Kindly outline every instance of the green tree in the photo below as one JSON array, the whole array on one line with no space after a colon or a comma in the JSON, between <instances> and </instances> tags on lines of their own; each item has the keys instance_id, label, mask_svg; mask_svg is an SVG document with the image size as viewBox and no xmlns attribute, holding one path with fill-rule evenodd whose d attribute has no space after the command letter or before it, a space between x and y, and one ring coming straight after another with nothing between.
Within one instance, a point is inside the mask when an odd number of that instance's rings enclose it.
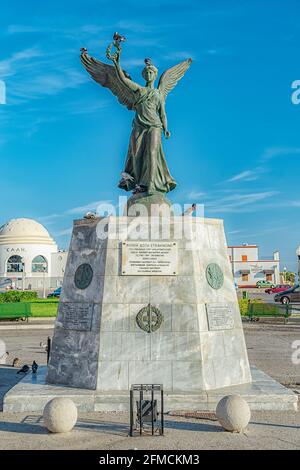
<instances>
[{"instance_id":1,"label":"green tree","mask_svg":"<svg viewBox=\"0 0 300 470\"><path fill-rule=\"evenodd\" d=\"M296 274L294 272L288 271L284 271L280 273L280 274L283 280L283 282L291 284L294 284L295 282L295 278Z\"/></svg>"}]
</instances>

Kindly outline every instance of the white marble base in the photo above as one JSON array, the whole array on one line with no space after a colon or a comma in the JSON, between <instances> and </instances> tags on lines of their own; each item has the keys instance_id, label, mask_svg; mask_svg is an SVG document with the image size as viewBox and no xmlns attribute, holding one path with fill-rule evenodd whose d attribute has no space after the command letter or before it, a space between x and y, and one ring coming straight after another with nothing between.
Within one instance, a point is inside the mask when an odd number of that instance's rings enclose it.
<instances>
[{"instance_id":1,"label":"white marble base","mask_svg":"<svg viewBox=\"0 0 300 470\"><path fill-rule=\"evenodd\" d=\"M162 235L164 228L161 224L144 218L122 217L110 217L106 219L87 219L75 221L66 269L58 316L55 328L47 378L48 383L97 390L104 393L118 390L126 392L133 383L162 383L167 392L198 393L223 387L251 383L251 377L238 303L231 270L222 220L187 217L172 217L169 228L171 235L167 241L175 241L178 249L177 275L122 275L122 242L140 239L148 240L154 228L158 228L157 236ZM82 331L67 329L63 319L63 305L66 301L83 305L95 304L90 330ZM137 325L136 318L139 311L149 303L160 310L163 316L163 323L157 331L150 333L145 332ZM207 308L208 304L229 306L231 313L231 320L221 329L210 329L207 319ZM85 289L77 289L74 283L74 274L79 265L89 262L94 272L92 283ZM206 268L211 263L217 263L223 272L224 282L220 289L213 289L206 280ZM102 223L109 238L103 241L99 236Z\"/></svg>"},{"instance_id":2,"label":"white marble base","mask_svg":"<svg viewBox=\"0 0 300 470\"><path fill-rule=\"evenodd\" d=\"M11 413L26 412L35 412L42 413L45 405L52 399L60 396L71 398L81 412L104 411L129 411L129 392L115 390L110 392L88 390L45 384L46 367L41 365L36 378L30 373L9 391L4 397L3 412ZM164 392L164 412L179 410L186 411L215 411L218 401L227 394L240 394L248 403L251 410L266 410L277 411L288 410L297 411L297 405L298 399L297 395L261 371L252 366L251 371L253 380L251 384L245 384L207 391L203 391L200 393L189 391L184 392L180 391Z\"/></svg>"}]
</instances>

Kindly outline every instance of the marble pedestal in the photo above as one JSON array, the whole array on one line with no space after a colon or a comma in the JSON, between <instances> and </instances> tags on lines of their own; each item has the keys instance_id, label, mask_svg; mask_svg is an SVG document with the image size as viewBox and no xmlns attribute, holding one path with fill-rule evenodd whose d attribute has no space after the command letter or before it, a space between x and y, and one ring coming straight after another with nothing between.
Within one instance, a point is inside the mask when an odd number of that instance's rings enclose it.
<instances>
[{"instance_id":1,"label":"marble pedestal","mask_svg":"<svg viewBox=\"0 0 300 470\"><path fill-rule=\"evenodd\" d=\"M162 383L166 392L175 393L196 393L252 382L237 299L227 249L222 220L187 217L172 217L162 223L160 218L128 217L110 217L106 219L86 219L75 221L70 247L46 380L48 384L62 385L106 393L127 392L133 383ZM178 262L176 275L124 275L122 271L122 244L127 241L154 241L158 238L163 241L176 243ZM149 304L160 311L163 321L159 329L148 334L137 325L137 314ZM222 325L211 325L208 320L208 309L217 307L227 307L231 318ZM93 275L90 283L86 288L76 287L74 276L80 265L90 265ZM211 264L218 264L225 279L219 288L212 288L208 281L206 268ZM85 275L80 277L84 285Z\"/></svg>"},{"instance_id":2,"label":"marble pedestal","mask_svg":"<svg viewBox=\"0 0 300 470\"><path fill-rule=\"evenodd\" d=\"M91 390L67 387L66 386L45 384L46 367L41 365L35 377L30 373L26 376L5 395L3 405L3 413L19 413L23 412L42 413L46 404L55 397L66 397L72 399L80 412L107 412L112 411L129 412L129 391L109 391ZM164 392L164 408L166 413L173 411L210 411L214 412L220 399L226 395L239 394L246 400L252 410L260 411L264 410L273 411L297 411L298 396L292 391L286 388L258 369L251 367L252 381L251 383L198 392Z\"/></svg>"}]
</instances>

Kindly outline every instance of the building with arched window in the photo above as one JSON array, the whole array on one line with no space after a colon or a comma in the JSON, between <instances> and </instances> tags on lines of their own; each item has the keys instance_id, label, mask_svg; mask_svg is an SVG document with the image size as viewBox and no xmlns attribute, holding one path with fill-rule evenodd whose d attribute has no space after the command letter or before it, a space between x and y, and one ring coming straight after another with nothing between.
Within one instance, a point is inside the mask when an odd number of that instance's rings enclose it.
<instances>
[{"instance_id":1,"label":"building with arched window","mask_svg":"<svg viewBox=\"0 0 300 470\"><path fill-rule=\"evenodd\" d=\"M38 290L55 288L62 285L67 255L66 251L59 251L56 243L44 226L34 220L30 219L21 218L19 219L12 219L0 228L0 286L10 282L15 286L21 288L29 288Z\"/></svg>"}]
</instances>

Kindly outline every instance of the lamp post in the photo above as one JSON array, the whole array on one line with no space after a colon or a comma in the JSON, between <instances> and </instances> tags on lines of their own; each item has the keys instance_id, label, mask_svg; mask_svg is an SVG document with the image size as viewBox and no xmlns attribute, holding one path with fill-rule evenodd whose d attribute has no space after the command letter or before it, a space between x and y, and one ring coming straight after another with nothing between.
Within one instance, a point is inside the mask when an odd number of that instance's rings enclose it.
<instances>
[{"instance_id":1,"label":"lamp post","mask_svg":"<svg viewBox=\"0 0 300 470\"><path fill-rule=\"evenodd\" d=\"M287 269L285 266L283 269L283 279L284 277L283 281L284 279L284 284L286 284L286 275Z\"/></svg>"},{"instance_id":2,"label":"lamp post","mask_svg":"<svg viewBox=\"0 0 300 470\"><path fill-rule=\"evenodd\" d=\"M296 253L298 260L298 280L300 280L300 246L298 246L297 250L296 248Z\"/></svg>"},{"instance_id":3,"label":"lamp post","mask_svg":"<svg viewBox=\"0 0 300 470\"><path fill-rule=\"evenodd\" d=\"M24 292L25 288L26 275L25 268L25 264L23 258L21 258L21 262L22 278L22 289Z\"/></svg>"},{"instance_id":4,"label":"lamp post","mask_svg":"<svg viewBox=\"0 0 300 470\"><path fill-rule=\"evenodd\" d=\"M43 266L43 297L45 300L46 296L46 291L45 280L45 276L47 267L44 263Z\"/></svg>"},{"instance_id":5,"label":"lamp post","mask_svg":"<svg viewBox=\"0 0 300 470\"><path fill-rule=\"evenodd\" d=\"M26 282L26 274L25 269L22 273L22 288L23 292L25 290Z\"/></svg>"}]
</instances>

